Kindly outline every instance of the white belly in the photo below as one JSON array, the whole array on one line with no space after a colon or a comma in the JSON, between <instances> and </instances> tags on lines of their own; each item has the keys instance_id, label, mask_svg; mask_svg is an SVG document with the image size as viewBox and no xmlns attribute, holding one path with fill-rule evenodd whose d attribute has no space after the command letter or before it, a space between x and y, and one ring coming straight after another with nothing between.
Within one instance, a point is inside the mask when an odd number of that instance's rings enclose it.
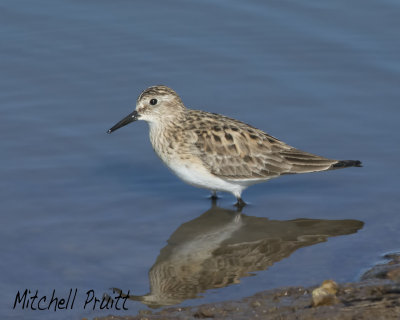
<instances>
[{"instance_id":1,"label":"white belly","mask_svg":"<svg viewBox=\"0 0 400 320\"><path fill-rule=\"evenodd\" d=\"M213 175L204 167L195 163L176 161L177 162L172 161L165 164L181 179L187 183L194 186L211 190L216 191L224 191L234 193L234 194L239 193L245 188L238 184L226 181Z\"/></svg>"}]
</instances>

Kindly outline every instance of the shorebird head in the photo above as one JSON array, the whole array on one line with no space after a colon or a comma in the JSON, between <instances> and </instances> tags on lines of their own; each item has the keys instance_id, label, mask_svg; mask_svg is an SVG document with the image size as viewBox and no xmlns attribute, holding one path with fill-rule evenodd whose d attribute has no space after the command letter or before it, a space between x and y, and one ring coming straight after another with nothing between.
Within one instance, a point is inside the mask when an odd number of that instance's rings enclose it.
<instances>
[{"instance_id":1,"label":"shorebird head","mask_svg":"<svg viewBox=\"0 0 400 320\"><path fill-rule=\"evenodd\" d=\"M185 107L177 93L169 87L161 85L157 85L148 88L141 93L138 98L136 104L136 110L128 115L108 130L108 134L128 124L137 120L144 120L150 123L164 121L171 118L176 118L178 114L184 111Z\"/></svg>"}]
</instances>

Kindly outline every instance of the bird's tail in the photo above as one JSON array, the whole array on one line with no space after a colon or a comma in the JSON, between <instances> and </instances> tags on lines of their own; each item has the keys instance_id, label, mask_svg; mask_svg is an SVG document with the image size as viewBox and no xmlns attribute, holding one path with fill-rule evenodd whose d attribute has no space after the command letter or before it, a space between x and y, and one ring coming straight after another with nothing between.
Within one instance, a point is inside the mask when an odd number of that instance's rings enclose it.
<instances>
[{"instance_id":1,"label":"bird's tail","mask_svg":"<svg viewBox=\"0 0 400 320\"><path fill-rule=\"evenodd\" d=\"M349 167L362 167L361 161L357 160L334 160L319 156L296 149L292 149L283 151L279 154L291 165L289 172L284 173L302 173L322 171L328 170L339 169Z\"/></svg>"},{"instance_id":2,"label":"bird's tail","mask_svg":"<svg viewBox=\"0 0 400 320\"><path fill-rule=\"evenodd\" d=\"M339 169L349 167L362 167L362 165L361 161L357 160L341 160L331 165L330 170L337 169Z\"/></svg>"}]
</instances>

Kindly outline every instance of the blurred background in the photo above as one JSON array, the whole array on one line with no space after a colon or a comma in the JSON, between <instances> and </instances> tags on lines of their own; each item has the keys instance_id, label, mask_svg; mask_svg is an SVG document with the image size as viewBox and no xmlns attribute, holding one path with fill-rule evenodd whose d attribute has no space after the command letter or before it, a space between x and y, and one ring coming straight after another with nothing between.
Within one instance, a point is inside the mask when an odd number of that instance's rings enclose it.
<instances>
[{"instance_id":1,"label":"blurred background","mask_svg":"<svg viewBox=\"0 0 400 320\"><path fill-rule=\"evenodd\" d=\"M3 0L0 5L0 198L1 202L0 251L1 312L5 318L66 319L106 315L111 312L83 310L81 298L73 310L55 312L49 311L12 310L17 290L39 290L39 295L50 295L55 288L59 296L68 295L69 288L78 288L80 294L92 289L100 296L114 287L139 295L150 292L149 272L170 238L181 225L197 219L212 208L208 192L184 184L161 163L151 148L146 122L136 122L111 135L105 133L110 127L134 109L137 96L149 85L164 84L176 90L188 107L219 113L247 122L300 149L331 158L363 160L364 167L313 174L283 177L247 189L242 196L249 204L242 212L250 218L282 222L282 233L292 234L295 241L301 241L305 229L291 233L290 221L302 218L319 220L330 229L314 229L313 236L319 239L290 250L260 267L251 268L221 288L206 286L198 290L202 297L190 296L175 302L187 305L245 297L261 290L291 285L314 285L328 278L341 282L357 280L363 270L377 262L384 253L400 249L399 181L400 133L400 60L400 4L392 0L318 1L189 1L21 0ZM218 206L232 212L228 224L235 220L234 197L223 193ZM223 238L207 244L205 257L234 237L235 227ZM129 301L129 311L114 314L133 314L147 306L138 301ZM329 220L353 220L351 230L342 230ZM196 240L183 238L182 246L188 242L195 255ZM275 233L276 242L285 237Z\"/></svg>"}]
</instances>

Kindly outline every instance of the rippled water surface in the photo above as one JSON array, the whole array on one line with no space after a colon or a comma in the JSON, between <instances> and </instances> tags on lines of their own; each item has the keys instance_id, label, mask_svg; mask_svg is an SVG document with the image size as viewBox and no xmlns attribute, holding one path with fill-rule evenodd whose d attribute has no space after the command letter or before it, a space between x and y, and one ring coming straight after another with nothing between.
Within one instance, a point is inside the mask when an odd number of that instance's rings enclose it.
<instances>
[{"instance_id":1,"label":"rippled water surface","mask_svg":"<svg viewBox=\"0 0 400 320\"><path fill-rule=\"evenodd\" d=\"M243 297L265 289L291 285L313 285L329 277L341 282L354 280L386 252L400 250L399 178L400 138L400 61L400 5L395 1L283 1L268 3L257 1L20 1L5 0L0 3L0 134L1 165L0 170L1 205L0 250L1 312L4 318L64 319L134 313L143 308L177 304L190 305ZM184 184L163 166L150 147L147 124L139 121L108 136L105 130L133 110L137 95L147 86L163 83L178 91L187 106L224 114L252 124L296 147L331 158L363 160L364 167L314 174L287 176L248 188L242 197L249 203L240 216L234 211L232 195L223 194L216 207L212 205L207 192ZM71 288L79 290L74 310L39 311L12 309L17 292L29 289L50 296L54 288L59 297L66 296ZM85 292L92 289L100 298L104 293L112 294L111 287L133 295L126 305L130 311L104 311L83 309Z\"/></svg>"}]
</instances>

